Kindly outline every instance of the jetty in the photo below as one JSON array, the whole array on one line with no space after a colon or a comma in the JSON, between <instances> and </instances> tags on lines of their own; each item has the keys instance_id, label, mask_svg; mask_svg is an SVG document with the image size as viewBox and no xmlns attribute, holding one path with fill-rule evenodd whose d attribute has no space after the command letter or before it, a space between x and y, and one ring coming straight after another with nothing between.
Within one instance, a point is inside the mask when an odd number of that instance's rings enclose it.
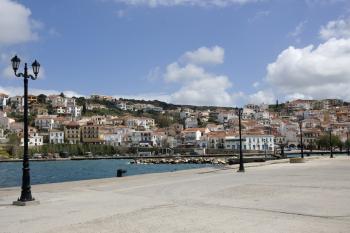
<instances>
[{"instance_id":1,"label":"jetty","mask_svg":"<svg viewBox=\"0 0 350 233\"><path fill-rule=\"evenodd\" d=\"M23 232L34 233L54 232L71 233L143 232L147 233L188 232L212 233L225 232L263 233L277 232L289 233L330 232L334 233L350 232L350 157L339 156L333 159L317 157L307 158L305 163L292 164L287 160L274 160L263 163L246 163L246 173L237 173L237 165L225 166L221 168L207 168L165 173L51 184L36 185L32 186L33 195L40 201L40 205L21 207L11 205L12 201L16 200L20 192L20 187L0 189L0 232L13 233Z\"/></svg>"}]
</instances>

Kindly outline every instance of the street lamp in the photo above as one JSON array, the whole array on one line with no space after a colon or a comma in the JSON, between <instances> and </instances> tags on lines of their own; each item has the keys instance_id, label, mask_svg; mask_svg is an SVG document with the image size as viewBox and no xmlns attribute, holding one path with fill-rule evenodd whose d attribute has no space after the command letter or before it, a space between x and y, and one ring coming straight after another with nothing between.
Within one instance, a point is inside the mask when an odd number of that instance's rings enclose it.
<instances>
[{"instance_id":1,"label":"street lamp","mask_svg":"<svg viewBox=\"0 0 350 233\"><path fill-rule=\"evenodd\" d=\"M332 129L330 126L329 130L329 134L330 146L330 158L334 158L333 154L332 141Z\"/></svg>"},{"instance_id":2,"label":"street lamp","mask_svg":"<svg viewBox=\"0 0 350 233\"><path fill-rule=\"evenodd\" d=\"M22 172L23 170L22 180L22 184L21 189L22 189L20 198L12 204L16 205L24 206L31 203L38 203L32 196L31 192L30 177L29 159L28 150L28 96L28 79L36 80L39 72L40 66L39 62L35 60L32 65L34 76L28 73L27 63L25 63L24 68L24 73L17 73L20 64L20 60L16 55L11 59L12 67L14 71L16 77L23 77L24 81L24 139L24 148L23 161L23 165Z\"/></svg>"},{"instance_id":3,"label":"street lamp","mask_svg":"<svg viewBox=\"0 0 350 233\"><path fill-rule=\"evenodd\" d=\"M239 153L240 153L239 160L239 168L238 172L243 172L245 171L244 166L243 156L242 149L242 140L241 123L241 119L243 111L243 109L241 108L238 109L239 123Z\"/></svg>"},{"instance_id":4,"label":"street lamp","mask_svg":"<svg viewBox=\"0 0 350 233\"><path fill-rule=\"evenodd\" d=\"M302 122L304 118L304 116L302 116L301 118L300 116L298 123L299 123L300 135L300 142L301 154L301 158L304 158L303 138L302 126Z\"/></svg>"},{"instance_id":5,"label":"street lamp","mask_svg":"<svg viewBox=\"0 0 350 233\"><path fill-rule=\"evenodd\" d=\"M347 147L347 155L349 156L350 155L349 146L349 132L346 133L347 137L346 143Z\"/></svg>"}]
</instances>

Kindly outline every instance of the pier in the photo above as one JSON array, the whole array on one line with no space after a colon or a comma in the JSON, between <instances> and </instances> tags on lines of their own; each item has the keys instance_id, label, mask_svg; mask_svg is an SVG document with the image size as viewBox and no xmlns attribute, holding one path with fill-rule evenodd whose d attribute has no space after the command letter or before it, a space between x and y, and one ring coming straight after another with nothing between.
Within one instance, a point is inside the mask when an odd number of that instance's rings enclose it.
<instances>
[{"instance_id":1,"label":"pier","mask_svg":"<svg viewBox=\"0 0 350 233\"><path fill-rule=\"evenodd\" d=\"M42 203L36 206L18 207L10 204L17 198L19 188L8 188L0 189L0 232L31 232L35 233L54 232L72 233L143 232L151 233L164 232L235 232L254 233L281 232L285 233L304 232L350 232L350 157L340 156L333 159L327 158L306 158L306 163L298 164L290 164L287 159L247 164L245 173L237 173L237 165L227 166L220 168L208 168L166 173L52 184L36 185L32 186L33 194Z\"/></svg>"}]
</instances>

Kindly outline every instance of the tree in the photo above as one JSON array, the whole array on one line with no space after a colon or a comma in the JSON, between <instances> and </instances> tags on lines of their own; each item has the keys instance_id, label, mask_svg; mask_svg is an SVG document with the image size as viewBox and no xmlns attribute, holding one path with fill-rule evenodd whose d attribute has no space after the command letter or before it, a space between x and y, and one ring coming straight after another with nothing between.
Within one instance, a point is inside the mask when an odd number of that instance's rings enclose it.
<instances>
[{"instance_id":1,"label":"tree","mask_svg":"<svg viewBox=\"0 0 350 233\"><path fill-rule=\"evenodd\" d=\"M330 138L329 134L324 134L324 135L320 137L317 141L317 144L319 148L327 148L327 150L330 146ZM332 137L331 143L332 141L332 147L337 147L342 148L343 146L343 144L338 136L332 134L331 139Z\"/></svg>"},{"instance_id":2,"label":"tree","mask_svg":"<svg viewBox=\"0 0 350 233\"><path fill-rule=\"evenodd\" d=\"M62 91L59 96L61 96L63 99L65 96L63 92Z\"/></svg>"},{"instance_id":3,"label":"tree","mask_svg":"<svg viewBox=\"0 0 350 233\"><path fill-rule=\"evenodd\" d=\"M80 97L76 98L76 104L80 106L84 106L86 103L86 99L83 97Z\"/></svg>"},{"instance_id":4,"label":"tree","mask_svg":"<svg viewBox=\"0 0 350 233\"><path fill-rule=\"evenodd\" d=\"M41 94L37 96L38 103L43 104L45 104L47 99L47 96L43 94Z\"/></svg>"},{"instance_id":5,"label":"tree","mask_svg":"<svg viewBox=\"0 0 350 233\"><path fill-rule=\"evenodd\" d=\"M8 143L15 146L19 146L20 142L20 138L16 135L18 134L13 133L11 134L9 134L8 137L9 140Z\"/></svg>"}]
</instances>

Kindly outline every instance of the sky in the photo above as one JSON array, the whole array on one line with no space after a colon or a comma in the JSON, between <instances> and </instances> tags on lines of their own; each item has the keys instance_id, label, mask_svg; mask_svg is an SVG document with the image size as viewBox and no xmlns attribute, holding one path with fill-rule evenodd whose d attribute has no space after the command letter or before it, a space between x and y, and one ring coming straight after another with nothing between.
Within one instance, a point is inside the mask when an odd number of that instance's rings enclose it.
<instances>
[{"instance_id":1,"label":"sky","mask_svg":"<svg viewBox=\"0 0 350 233\"><path fill-rule=\"evenodd\" d=\"M96 94L127 98L158 100L179 104L226 106L239 106L249 103L269 103L282 102L298 98L309 99L338 98L350 101L350 1L346 0L64 0L56 1L34 0L0 0L0 92L15 95L23 94L23 82L13 75L10 60L16 53L22 61L30 64L36 59L40 62L41 68L38 79L30 82L30 94L54 94L62 92L69 96L85 96Z\"/></svg>"}]
</instances>

